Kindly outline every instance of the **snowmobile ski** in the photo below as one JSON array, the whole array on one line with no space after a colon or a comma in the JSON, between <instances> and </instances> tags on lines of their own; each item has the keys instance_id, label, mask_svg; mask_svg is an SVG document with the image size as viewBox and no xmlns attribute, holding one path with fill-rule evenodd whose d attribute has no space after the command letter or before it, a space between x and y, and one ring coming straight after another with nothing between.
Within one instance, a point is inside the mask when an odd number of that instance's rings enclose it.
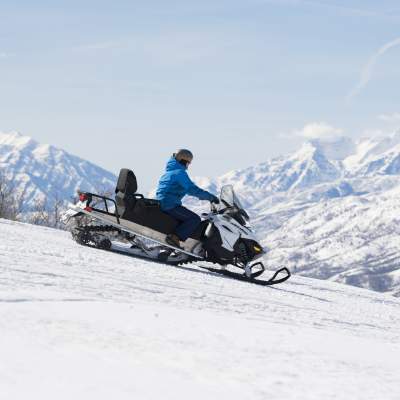
<instances>
[{"instance_id":1,"label":"snowmobile ski","mask_svg":"<svg viewBox=\"0 0 400 400\"><path fill-rule=\"evenodd\" d=\"M249 277L244 274L233 272L229 270L203 266L197 264L196 266L214 273L218 274L234 279L251 283L263 286L271 286L283 283L291 277L291 274L288 268L284 267L276 271L272 277L268 280L257 279L253 276ZM283 273L287 274L282 278L276 279L279 274Z\"/></svg>"},{"instance_id":2,"label":"snowmobile ski","mask_svg":"<svg viewBox=\"0 0 400 400\"><path fill-rule=\"evenodd\" d=\"M160 257L156 259L143 255L133 253L127 249L123 249L117 245L113 245L109 247L99 247L95 245L85 244L87 246L104 250L142 260L149 261L168 266L180 268L185 268L186 264L217 274L233 279L255 284L262 286L271 286L283 283L291 277L290 269L284 267L276 271L272 277L268 280L256 279L260 275L265 272L265 269L255 272L249 277L244 273L238 273L225 269L214 268L196 264L196 260L194 259L181 262L168 261L168 257L164 259ZM283 273L287 274L280 279L276 279L279 274Z\"/></svg>"}]
</instances>

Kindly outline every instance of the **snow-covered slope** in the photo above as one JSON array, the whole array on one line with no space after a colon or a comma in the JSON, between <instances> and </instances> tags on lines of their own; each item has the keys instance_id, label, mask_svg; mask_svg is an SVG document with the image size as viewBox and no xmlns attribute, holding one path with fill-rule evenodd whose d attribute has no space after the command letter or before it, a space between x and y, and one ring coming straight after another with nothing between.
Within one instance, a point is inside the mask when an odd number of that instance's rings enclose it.
<instances>
[{"instance_id":1,"label":"snow-covered slope","mask_svg":"<svg viewBox=\"0 0 400 400\"><path fill-rule=\"evenodd\" d=\"M400 131L399 131L391 136L360 140L356 145L356 151L344 160L344 164L349 173L353 175L361 174L370 176L375 174L384 175L400 175Z\"/></svg>"},{"instance_id":2,"label":"snow-covered slope","mask_svg":"<svg viewBox=\"0 0 400 400\"><path fill-rule=\"evenodd\" d=\"M136 260L129 257L78 246L64 232L0 220L0 392L3 399L105 399L241 399L289 399L397 400L400 395L399 377L400 365L400 301L390 296L335 283L296 276L280 286L273 288L259 287L206 273L193 266L178 268Z\"/></svg>"},{"instance_id":3,"label":"snow-covered slope","mask_svg":"<svg viewBox=\"0 0 400 400\"><path fill-rule=\"evenodd\" d=\"M296 210L292 207L283 206L280 211L278 207L271 208L271 220L281 212L280 218L286 219L279 228L268 233L264 243L271 250L265 260L269 266L282 264L303 275L342 282L400 296L400 186L381 194L368 194L361 196L352 196L322 201ZM257 222L258 226L268 219L268 213Z\"/></svg>"},{"instance_id":4,"label":"snow-covered slope","mask_svg":"<svg viewBox=\"0 0 400 400\"><path fill-rule=\"evenodd\" d=\"M77 189L92 191L105 191L115 187L116 177L111 173L89 162L50 145L40 144L28 136L23 136L17 133L0 133L0 171L20 190L25 191L25 204L28 208L33 206L35 199L45 199L51 204L55 199L70 200L76 193Z\"/></svg>"}]
</instances>

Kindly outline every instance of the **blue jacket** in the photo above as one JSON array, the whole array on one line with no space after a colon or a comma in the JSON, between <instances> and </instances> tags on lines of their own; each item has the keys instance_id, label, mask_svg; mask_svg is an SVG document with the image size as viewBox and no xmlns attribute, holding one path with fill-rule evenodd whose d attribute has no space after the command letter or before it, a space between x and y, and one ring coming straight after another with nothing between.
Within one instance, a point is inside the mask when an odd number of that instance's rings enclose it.
<instances>
[{"instance_id":1,"label":"blue jacket","mask_svg":"<svg viewBox=\"0 0 400 400\"><path fill-rule=\"evenodd\" d=\"M160 179L156 195L157 200L161 201L161 210L169 210L181 205L182 203L182 198L186 195L190 195L196 197L201 200L211 200L215 198L215 196L208 192L201 189L192 182L187 173L185 166L179 163L173 156L168 162L166 167L166 171Z\"/></svg>"}]
</instances>

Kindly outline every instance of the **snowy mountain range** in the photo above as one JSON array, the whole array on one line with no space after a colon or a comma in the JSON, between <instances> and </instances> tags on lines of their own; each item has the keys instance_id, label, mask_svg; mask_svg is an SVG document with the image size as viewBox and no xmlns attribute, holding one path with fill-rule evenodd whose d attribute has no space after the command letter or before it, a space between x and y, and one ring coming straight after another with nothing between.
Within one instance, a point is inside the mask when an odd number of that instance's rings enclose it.
<instances>
[{"instance_id":1,"label":"snowy mountain range","mask_svg":"<svg viewBox=\"0 0 400 400\"><path fill-rule=\"evenodd\" d=\"M57 199L70 200L79 188L91 191L106 191L114 188L116 180L115 175L89 162L70 154L63 150L47 144L41 144L29 137L16 133L0 133L0 171L2 175L21 191L25 194L25 209L33 208L36 199L45 199L49 206Z\"/></svg>"},{"instance_id":2,"label":"snowy mountain range","mask_svg":"<svg viewBox=\"0 0 400 400\"><path fill-rule=\"evenodd\" d=\"M233 171L213 181L208 181L208 188L212 190L225 184L232 184L250 209L255 227L265 246L270 250L265 260L272 269L284 264L301 275L327 279L394 294L400 297L400 131L390 136L356 140L342 137L328 140L313 140L306 142L297 152L242 170Z\"/></svg>"},{"instance_id":3,"label":"snowy mountain range","mask_svg":"<svg viewBox=\"0 0 400 400\"><path fill-rule=\"evenodd\" d=\"M284 265L301 275L326 279L391 293L400 297L400 131L390 136L361 139L357 141L343 137L327 140L312 140L307 142L297 151L245 169L232 171L216 179L196 178L198 184L215 193L223 184L232 184L241 197L252 217L252 223L263 243L269 250L264 262L273 269ZM114 175L90 163L52 146L41 145L28 137L17 134L0 134L0 170L25 190L30 206L37 196L58 196L68 200L78 188L95 191L114 188L116 180ZM187 204L200 211L201 207L189 198Z\"/></svg>"}]
</instances>

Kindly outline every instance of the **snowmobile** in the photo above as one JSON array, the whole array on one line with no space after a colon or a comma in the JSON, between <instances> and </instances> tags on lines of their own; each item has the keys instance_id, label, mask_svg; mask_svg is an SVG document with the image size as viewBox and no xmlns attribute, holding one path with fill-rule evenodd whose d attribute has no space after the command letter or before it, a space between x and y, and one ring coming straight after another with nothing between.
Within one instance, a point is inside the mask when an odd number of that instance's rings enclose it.
<instances>
[{"instance_id":1,"label":"snowmobile","mask_svg":"<svg viewBox=\"0 0 400 400\"><path fill-rule=\"evenodd\" d=\"M62 220L70 231L74 240L80 244L128 254L135 257L148 259L167 264L176 265L204 261L208 263L218 264L219 268L195 263L196 266L218 274L263 285L272 285L284 282L290 277L290 271L286 268L281 268L268 280L255 279L265 272L265 266L258 260L267 252L258 242L249 224L249 217L235 193L231 185L222 186L219 206L212 203L210 212L202 214L203 220L191 237L177 247L172 246L165 241L166 236L174 231L179 222L161 210L159 201L146 198L137 192L137 182L134 172L128 169L121 169L115 191L115 198L88 192L79 192L79 201L63 215ZM227 266L239 268L242 272L232 272Z\"/></svg>"}]
</instances>

